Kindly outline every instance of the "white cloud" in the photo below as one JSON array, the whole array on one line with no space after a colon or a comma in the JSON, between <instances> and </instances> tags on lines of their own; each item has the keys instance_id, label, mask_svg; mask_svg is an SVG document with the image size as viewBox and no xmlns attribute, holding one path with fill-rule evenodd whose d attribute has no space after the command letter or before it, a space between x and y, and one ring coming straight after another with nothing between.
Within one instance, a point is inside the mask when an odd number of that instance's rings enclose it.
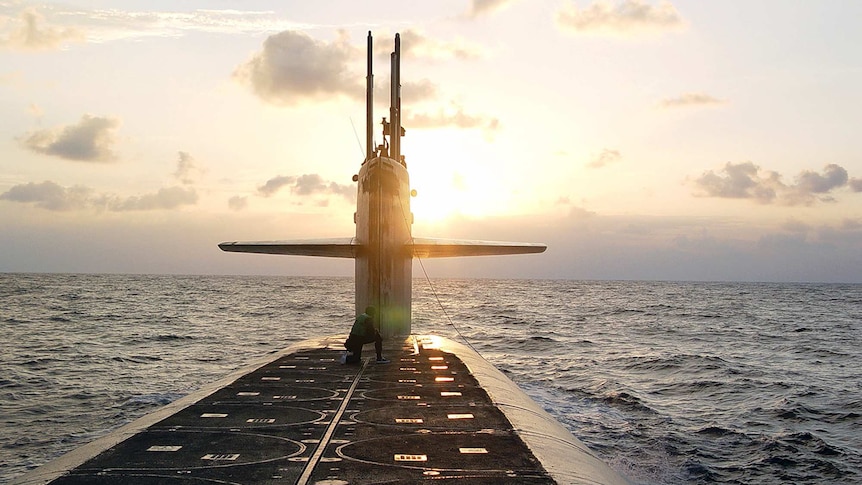
<instances>
[{"instance_id":1,"label":"white cloud","mask_svg":"<svg viewBox=\"0 0 862 485\"><path fill-rule=\"evenodd\" d=\"M762 170L750 161L736 164L729 162L717 173L711 170L705 172L693 182L703 192L699 195L708 197L750 199L765 204L776 202L786 205L811 205L817 202L833 202L832 191L850 185L847 170L836 164L825 165L822 174L806 170L797 175L793 184L782 183L782 177L778 172Z\"/></svg>"},{"instance_id":2,"label":"white cloud","mask_svg":"<svg viewBox=\"0 0 862 485\"><path fill-rule=\"evenodd\" d=\"M91 203L92 190L84 186L63 187L51 181L45 181L40 183L28 183L14 186L4 193L0 194L0 200L4 200L22 203L32 203L37 207L53 211L67 211L87 208Z\"/></svg>"},{"instance_id":3,"label":"white cloud","mask_svg":"<svg viewBox=\"0 0 862 485\"><path fill-rule=\"evenodd\" d=\"M454 111L441 108L435 113L416 113L410 112L402 124L407 127L420 129L425 128L431 128L454 127L464 129L471 129L478 128L493 132L499 129L499 121L497 118L481 115L473 115L465 113L462 107L455 105Z\"/></svg>"},{"instance_id":4,"label":"white cloud","mask_svg":"<svg viewBox=\"0 0 862 485\"><path fill-rule=\"evenodd\" d=\"M259 195L265 197L269 197L275 194L283 187L292 184L296 181L296 177L292 176L281 176L279 175L269 180L257 189Z\"/></svg>"},{"instance_id":5,"label":"white cloud","mask_svg":"<svg viewBox=\"0 0 862 485\"><path fill-rule=\"evenodd\" d=\"M115 130L120 126L120 120L113 118L84 115L77 124L63 126L51 129L39 130L27 134L19 140L23 146L35 152L58 157L69 160L89 162L108 162L116 160L116 154L112 151L115 143Z\"/></svg>"},{"instance_id":6,"label":"white cloud","mask_svg":"<svg viewBox=\"0 0 862 485\"><path fill-rule=\"evenodd\" d=\"M17 20L0 14L0 29L6 24L12 28L7 32L0 31L0 46L18 50L54 50L59 49L65 44L72 42L79 42L86 39L83 31L74 27L59 27L48 24L43 15L35 8L29 7L20 11Z\"/></svg>"},{"instance_id":7,"label":"white cloud","mask_svg":"<svg viewBox=\"0 0 862 485\"><path fill-rule=\"evenodd\" d=\"M402 59L445 60L453 59L466 60L474 60L484 56L484 49L480 46L461 39L454 41L445 41L430 37L415 29L406 29L400 33L401 41L401 51ZM376 42L374 52L377 57L384 57L388 62L393 46L390 42Z\"/></svg>"},{"instance_id":8,"label":"white cloud","mask_svg":"<svg viewBox=\"0 0 862 485\"><path fill-rule=\"evenodd\" d=\"M263 50L253 56L250 60L235 69L234 78L251 89L258 97L273 104L290 105L311 99L328 99L341 96L357 100L364 98L364 76L353 73L348 68L361 52L350 44L347 34L342 32L336 40L331 42L318 41L301 32L286 31L268 37L264 43Z\"/></svg>"},{"instance_id":9,"label":"white cloud","mask_svg":"<svg viewBox=\"0 0 862 485\"><path fill-rule=\"evenodd\" d=\"M52 181L45 181L41 183L30 183L16 185L0 195L0 200L32 204L36 207L53 211L68 211L92 209L114 211L139 211L176 209L182 206L195 204L198 199L196 191L192 188L172 187L160 189L155 193L138 196L122 197L110 194L97 195L91 188L80 186L64 187Z\"/></svg>"},{"instance_id":10,"label":"white cloud","mask_svg":"<svg viewBox=\"0 0 862 485\"><path fill-rule=\"evenodd\" d=\"M600 168L605 166L609 164L619 162L622 158L619 150L603 149L604 150L589 163L588 162L587 167L592 168Z\"/></svg>"},{"instance_id":11,"label":"white cloud","mask_svg":"<svg viewBox=\"0 0 862 485\"><path fill-rule=\"evenodd\" d=\"M669 2L663 1L655 5L651 5L641 0L624 0L615 2L610 0L598 0L585 8L579 8L574 1L569 1L558 11L556 19L558 26L565 30L580 33L633 34L645 32L662 32L681 29L686 24L676 8Z\"/></svg>"},{"instance_id":12,"label":"white cloud","mask_svg":"<svg viewBox=\"0 0 862 485\"><path fill-rule=\"evenodd\" d=\"M172 175L183 184L188 185L194 183L195 178L200 175L201 171L193 157L186 152L180 151L178 153L177 169Z\"/></svg>"},{"instance_id":13,"label":"white cloud","mask_svg":"<svg viewBox=\"0 0 862 485\"><path fill-rule=\"evenodd\" d=\"M674 108L698 106L713 106L723 104L724 101L704 93L686 93L676 97L663 99L659 104L660 107L665 108Z\"/></svg>"},{"instance_id":14,"label":"white cloud","mask_svg":"<svg viewBox=\"0 0 862 485\"><path fill-rule=\"evenodd\" d=\"M480 17L487 16L500 11L512 4L515 0L471 0L469 9L464 16L469 19L474 19Z\"/></svg>"},{"instance_id":15,"label":"white cloud","mask_svg":"<svg viewBox=\"0 0 862 485\"><path fill-rule=\"evenodd\" d=\"M291 193L302 197L317 195L338 195L344 197L349 201L353 201L355 196L355 187L351 185L343 185L335 182L325 181L319 174L304 174L300 176L277 176L269 180L263 185L257 188L258 195L265 197L270 197L285 187L289 187ZM328 200L324 202L318 201L318 205L323 204L328 204Z\"/></svg>"},{"instance_id":16,"label":"white cloud","mask_svg":"<svg viewBox=\"0 0 862 485\"><path fill-rule=\"evenodd\" d=\"M69 42L86 41L99 43L121 40L130 40L151 37L180 37L192 32L256 35L293 29L310 28L312 24L302 23L279 17L276 12L228 9L199 9L188 11L130 11L117 8L101 9L82 9L58 4L41 10L30 7L21 8L17 3L0 4L0 46L23 49L56 49ZM3 23L9 26L4 32Z\"/></svg>"},{"instance_id":17,"label":"white cloud","mask_svg":"<svg viewBox=\"0 0 862 485\"><path fill-rule=\"evenodd\" d=\"M193 205L197 203L198 199L198 195L194 188L187 188L176 186L175 187L161 188L156 193L146 194L139 196L133 196L122 199L114 197L104 197L99 199L96 203L103 201L105 208L111 211L138 211L165 210L176 209L186 205Z\"/></svg>"},{"instance_id":18,"label":"white cloud","mask_svg":"<svg viewBox=\"0 0 862 485\"><path fill-rule=\"evenodd\" d=\"M735 164L728 162L723 169L721 174L717 174L711 170L706 172L695 181L696 186L703 190L706 197L753 199L763 203L773 202L777 195L777 191L783 187L778 173L770 171L764 173L764 177L759 175L760 168L751 162L746 162Z\"/></svg>"},{"instance_id":19,"label":"white cloud","mask_svg":"<svg viewBox=\"0 0 862 485\"><path fill-rule=\"evenodd\" d=\"M241 196L234 196L228 199L228 207L232 210L236 211L240 211L246 209L248 205L248 201L247 197Z\"/></svg>"}]
</instances>

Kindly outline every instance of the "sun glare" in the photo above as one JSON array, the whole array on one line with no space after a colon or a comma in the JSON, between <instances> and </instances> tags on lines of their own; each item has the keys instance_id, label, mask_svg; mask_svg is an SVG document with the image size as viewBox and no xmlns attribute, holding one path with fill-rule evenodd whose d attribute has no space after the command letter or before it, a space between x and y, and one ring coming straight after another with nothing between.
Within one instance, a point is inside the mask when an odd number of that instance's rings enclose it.
<instances>
[{"instance_id":1,"label":"sun glare","mask_svg":"<svg viewBox=\"0 0 862 485\"><path fill-rule=\"evenodd\" d=\"M483 217L505 213L508 208L503 196L503 189L496 187L492 180L473 174L447 170L437 170L427 174L422 174L416 178L421 181L413 186L419 194L411 200L411 208L417 220L424 222L440 223L454 216Z\"/></svg>"},{"instance_id":2,"label":"sun glare","mask_svg":"<svg viewBox=\"0 0 862 485\"><path fill-rule=\"evenodd\" d=\"M414 214L416 222L437 224L446 222L456 216L464 216L474 218L506 214L511 210L509 198L510 191L494 173L489 173L484 164L471 162L484 155L481 142L461 134L437 133L430 136L423 134L411 139L411 155L408 159L411 187L419 193L411 201L411 210Z\"/></svg>"}]
</instances>

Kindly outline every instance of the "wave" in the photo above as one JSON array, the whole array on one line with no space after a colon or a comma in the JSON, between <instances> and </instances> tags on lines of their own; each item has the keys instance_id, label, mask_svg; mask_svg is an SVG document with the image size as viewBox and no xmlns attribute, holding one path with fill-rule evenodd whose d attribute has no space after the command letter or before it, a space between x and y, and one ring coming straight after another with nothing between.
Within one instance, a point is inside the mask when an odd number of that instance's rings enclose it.
<instances>
[{"instance_id":1,"label":"wave","mask_svg":"<svg viewBox=\"0 0 862 485\"><path fill-rule=\"evenodd\" d=\"M147 340L162 342L181 341L186 340L194 340L195 337L187 335L165 334L162 334L154 336L144 338Z\"/></svg>"}]
</instances>

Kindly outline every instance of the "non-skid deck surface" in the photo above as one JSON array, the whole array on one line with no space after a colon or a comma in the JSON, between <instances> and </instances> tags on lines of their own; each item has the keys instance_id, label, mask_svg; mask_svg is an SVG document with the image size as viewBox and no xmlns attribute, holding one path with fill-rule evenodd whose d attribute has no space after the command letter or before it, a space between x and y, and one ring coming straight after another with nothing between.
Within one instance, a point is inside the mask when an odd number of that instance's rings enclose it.
<instances>
[{"instance_id":1,"label":"non-skid deck surface","mask_svg":"<svg viewBox=\"0 0 862 485\"><path fill-rule=\"evenodd\" d=\"M50 483L60 485L81 484L232 483L314 484L403 483L463 479L476 484L525 484L554 483L457 356L410 339L387 342L384 353L392 363L380 365L374 363L372 345L366 346L362 365L341 365L338 360L343 348L335 338L319 348L304 350L279 358L105 451Z\"/></svg>"}]
</instances>

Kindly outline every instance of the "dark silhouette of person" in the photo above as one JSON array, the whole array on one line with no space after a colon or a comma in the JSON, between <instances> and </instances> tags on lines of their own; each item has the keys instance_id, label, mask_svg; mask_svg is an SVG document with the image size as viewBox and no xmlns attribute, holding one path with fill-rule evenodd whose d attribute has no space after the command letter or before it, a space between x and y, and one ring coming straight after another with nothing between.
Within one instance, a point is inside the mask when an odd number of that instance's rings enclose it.
<instances>
[{"instance_id":1,"label":"dark silhouette of person","mask_svg":"<svg viewBox=\"0 0 862 485\"><path fill-rule=\"evenodd\" d=\"M376 362L382 364L390 362L382 356L382 337L374 322L374 316L376 312L374 306L368 306L363 313L357 316L351 329L350 334L344 345L348 352L345 363L358 363L361 359L362 348L366 343L375 343L376 358Z\"/></svg>"}]
</instances>

